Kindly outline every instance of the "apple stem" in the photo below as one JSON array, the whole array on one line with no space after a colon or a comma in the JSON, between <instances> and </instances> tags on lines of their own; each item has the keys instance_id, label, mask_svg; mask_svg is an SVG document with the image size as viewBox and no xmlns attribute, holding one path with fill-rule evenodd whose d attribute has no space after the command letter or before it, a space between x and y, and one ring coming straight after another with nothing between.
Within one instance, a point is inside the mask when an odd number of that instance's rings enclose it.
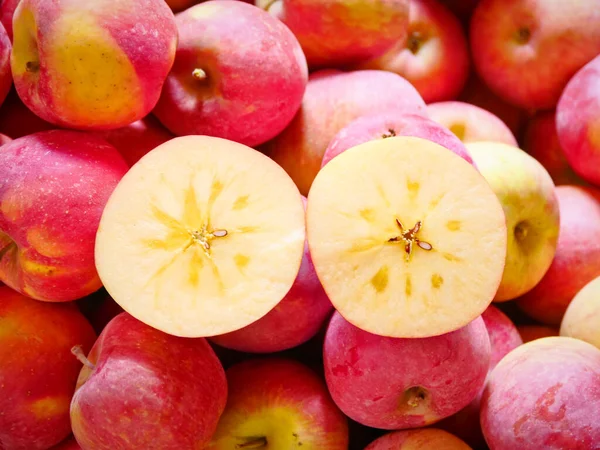
<instances>
[{"instance_id":1,"label":"apple stem","mask_svg":"<svg viewBox=\"0 0 600 450\"><path fill-rule=\"evenodd\" d=\"M207 75L205 71L199 68L197 68L193 70L192 75L196 80L201 81L207 79Z\"/></svg>"},{"instance_id":2,"label":"apple stem","mask_svg":"<svg viewBox=\"0 0 600 450\"><path fill-rule=\"evenodd\" d=\"M95 365L89 361L85 355L81 346L82 345L77 345L73 347L72 346L71 352L83 365L93 370L95 369Z\"/></svg>"},{"instance_id":3,"label":"apple stem","mask_svg":"<svg viewBox=\"0 0 600 450\"><path fill-rule=\"evenodd\" d=\"M267 440L264 436L259 438L253 439L245 443L236 445L236 449L257 449L262 448L267 446Z\"/></svg>"}]
</instances>

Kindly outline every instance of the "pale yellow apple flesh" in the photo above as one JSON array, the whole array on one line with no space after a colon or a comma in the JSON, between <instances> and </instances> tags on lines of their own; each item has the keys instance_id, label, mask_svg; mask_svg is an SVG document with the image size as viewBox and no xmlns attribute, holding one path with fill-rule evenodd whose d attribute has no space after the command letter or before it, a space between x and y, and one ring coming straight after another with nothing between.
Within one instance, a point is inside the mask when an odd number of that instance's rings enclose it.
<instances>
[{"instance_id":1,"label":"pale yellow apple flesh","mask_svg":"<svg viewBox=\"0 0 600 450\"><path fill-rule=\"evenodd\" d=\"M266 156L246 146L222 139L204 136L189 136L174 139L154 149L131 168L114 191L103 213L96 241L96 265L103 284L118 304L137 319L166 333L186 337L212 336L234 331L250 324L268 313L285 295L292 285L300 267L305 238L304 209L300 193L286 172Z\"/></svg>"},{"instance_id":2,"label":"pale yellow apple flesh","mask_svg":"<svg viewBox=\"0 0 600 450\"><path fill-rule=\"evenodd\" d=\"M467 324L481 314L492 301L501 280L506 256L506 228L503 210L492 189L473 166L443 147L424 139L409 137L393 137L363 144L350 149L336 157L320 171L309 193L307 213L308 242L317 273L330 299L338 311L355 326L375 334L394 337L427 337L453 331Z\"/></svg>"}]
</instances>

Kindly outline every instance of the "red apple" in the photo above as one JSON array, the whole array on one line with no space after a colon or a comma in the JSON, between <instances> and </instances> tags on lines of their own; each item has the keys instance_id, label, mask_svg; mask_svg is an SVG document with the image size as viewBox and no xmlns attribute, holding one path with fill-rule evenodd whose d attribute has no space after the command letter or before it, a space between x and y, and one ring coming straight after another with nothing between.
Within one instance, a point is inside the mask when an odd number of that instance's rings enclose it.
<instances>
[{"instance_id":1,"label":"red apple","mask_svg":"<svg viewBox=\"0 0 600 450\"><path fill-rule=\"evenodd\" d=\"M91 2L64 0L49 3L45 0L21 0L14 14L13 23L14 38L11 65L15 86L23 102L35 113L45 120L62 127L91 130L119 128L145 117L156 105L164 82L173 64L177 41L177 30L172 12L163 0L95 0Z\"/></svg>"},{"instance_id":2,"label":"red apple","mask_svg":"<svg viewBox=\"0 0 600 450\"><path fill-rule=\"evenodd\" d=\"M20 0L0 0L0 23L4 26L11 41L12 41L13 37L13 16L16 8Z\"/></svg>"},{"instance_id":3,"label":"red apple","mask_svg":"<svg viewBox=\"0 0 600 450\"><path fill-rule=\"evenodd\" d=\"M595 185L600 185L600 103L597 98L600 90L600 56L598 56L581 69L568 83L562 94L556 110L556 127L559 140L567 160L576 173L589 182Z\"/></svg>"},{"instance_id":4,"label":"red apple","mask_svg":"<svg viewBox=\"0 0 600 450\"><path fill-rule=\"evenodd\" d=\"M445 431L433 428L407 430L394 432L383 436L370 444L365 450L472 450L467 444L457 437Z\"/></svg>"},{"instance_id":5,"label":"red apple","mask_svg":"<svg viewBox=\"0 0 600 450\"><path fill-rule=\"evenodd\" d=\"M390 72L369 70L346 72L323 70L312 74L310 78L300 111L285 131L264 146L263 150L285 169L295 182L303 195L307 195L313 180L320 169L322 160L328 145L338 132L352 121L360 116L392 110L401 112L425 115L426 105L414 87L403 78Z\"/></svg>"},{"instance_id":6,"label":"red apple","mask_svg":"<svg viewBox=\"0 0 600 450\"><path fill-rule=\"evenodd\" d=\"M402 39L398 44L381 56L362 65L363 68L386 70L394 72L404 77L413 84L427 103L455 99L461 91L469 75L469 54L467 40L461 24L455 16L438 0L412 0L410 6L408 40Z\"/></svg>"},{"instance_id":7,"label":"red apple","mask_svg":"<svg viewBox=\"0 0 600 450\"><path fill-rule=\"evenodd\" d=\"M324 382L311 370L300 363L284 359L259 359L243 362L233 366L227 370L227 379L229 390L227 405L211 442L205 450L260 449L291 449L348 450L348 426L346 417L340 412L331 399Z\"/></svg>"},{"instance_id":8,"label":"red apple","mask_svg":"<svg viewBox=\"0 0 600 450\"><path fill-rule=\"evenodd\" d=\"M475 68L484 81L501 97L518 106L528 109L550 109L556 106L562 91L569 80L576 72L600 52L600 9L595 1L585 0L559 1L537 0L482 0L474 12L470 25L470 40Z\"/></svg>"},{"instance_id":9,"label":"red apple","mask_svg":"<svg viewBox=\"0 0 600 450\"><path fill-rule=\"evenodd\" d=\"M169 130L178 135L208 135L224 138L252 146L259 145L276 136L289 124L300 107L308 79L307 63L298 41L285 25L257 7L233 0L205 2L178 14L176 20L179 33L179 42L175 64L165 84L161 98L154 113Z\"/></svg>"},{"instance_id":10,"label":"red apple","mask_svg":"<svg viewBox=\"0 0 600 450\"><path fill-rule=\"evenodd\" d=\"M14 89L11 89L6 99L0 108L0 133L8 135L15 139L35 133L55 129L55 126L45 121L33 113L30 109L25 106Z\"/></svg>"},{"instance_id":11,"label":"red apple","mask_svg":"<svg viewBox=\"0 0 600 450\"><path fill-rule=\"evenodd\" d=\"M502 449L543 450L594 449L600 441L600 426L597 419L600 414L600 350L585 342L571 338L561 337L549 337L524 344L507 355L492 372L482 398L481 423L486 440L491 450Z\"/></svg>"},{"instance_id":12,"label":"red apple","mask_svg":"<svg viewBox=\"0 0 600 450\"><path fill-rule=\"evenodd\" d=\"M546 337L559 336L559 329L541 325L521 325L517 327L523 341L525 343L538 339Z\"/></svg>"},{"instance_id":13,"label":"red apple","mask_svg":"<svg viewBox=\"0 0 600 450\"><path fill-rule=\"evenodd\" d=\"M43 132L20 138L2 146L0 156L0 222L0 280L9 286L35 299L49 301L69 301L84 297L101 287L94 260L94 242L103 209L111 193L127 170L127 165L116 149L98 137L72 131L55 130Z\"/></svg>"},{"instance_id":14,"label":"red apple","mask_svg":"<svg viewBox=\"0 0 600 450\"><path fill-rule=\"evenodd\" d=\"M11 49L12 47L11 42L2 24L0 22L0 104L1 106L8 94L12 85L12 78L10 62Z\"/></svg>"},{"instance_id":15,"label":"red apple","mask_svg":"<svg viewBox=\"0 0 600 450\"><path fill-rule=\"evenodd\" d=\"M543 278L534 288L518 300L519 307L534 319L548 325L559 325L569 304L577 292L593 279L600 275L600 191L592 188L565 185L555 188L558 198L560 218L560 229L556 252L553 262Z\"/></svg>"},{"instance_id":16,"label":"red apple","mask_svg":"<svg viewBox=\"0 0 600 450\"><path fill-rule=\"evenodd\" d=\"M80 354L83 364L71 406L71 421L75 437L83 449L108 450L123 448L174 450L204 448L213 434L227 401L227 384L224 369L205 338L187 339L165 334L138 321L126 313L122 313L110 322L99 337L87 359Z\"/></svg>"},{"instance_id":17,"label":"red apple","mask_svg":"<svg viewBox=\"0 0 600 450\"><path fill-rule=\"evenodd\" d=\"M351 324L336 312L331 319L324 343L324 363L326 380L333 399L343 412L354 420L367 426L385 429L398 429L419 427L434 423L457 412L473 400L483 385L490 361L490 343L484 322L480 317L464 327L450 333L428 338L407 339L378 336L359 329Z\"/></svg>"},{"instance_id":18,"label":"red apple","mask_svg":"<svg viewBox=\"0 0 600 450\"><path fill-rule=\"evenodd\" d=\"M444 146L470 163L474 163L468 151L460 140L451 132L439 124L422 116L411 114L402 114L392 111L383 114L363 116L353 121L340 131L333 139L327 148L322 161L322 167L336 156L348 149L369 141L396 136L411 136L424 138Z\"/></svg>"},{"instance_id":19,"label":"red apple","mask_svg":"<svg viewBox=\"0 0 600 450\"><path fill-rule=\"evenodd\" d=\"M86 352L92 347L96 336L91 326L73 304L50 304L29 299L4 286L0 288L0 448L8 450L45 450L62 441L71 433L69 418L69 406L75 387L80 365L71 354L71 346L80 345Z\"/></svg>"},{"instance_id":20,"label":"red apple","mask_svg":"<svg viewBox=\"0 0 600 450\"><path fill-rule=\"evenodd\" d=\"M429 117L447 128L451 131L462 141L466 143L470 142L487 141L499 142L518 147L517 140L505 123L493 114L486 110L471 104L455 101L449 101L429 104L427 110Z\"/></svg>"},{"instance_id":21,"label":"red apple","mask_svg":"<svg viewBox=\"0 0 600 450\"><path fill-rule=\"evenodd\" d=\"M324 67L337 67L352 64L381 55L398 41L404 42L406 38L409 10L409 0L330 0L326 1L304 0L256 0L255 4L271 13L289 27L299 40L311 68Z\"/></svg>"}]
</instances>

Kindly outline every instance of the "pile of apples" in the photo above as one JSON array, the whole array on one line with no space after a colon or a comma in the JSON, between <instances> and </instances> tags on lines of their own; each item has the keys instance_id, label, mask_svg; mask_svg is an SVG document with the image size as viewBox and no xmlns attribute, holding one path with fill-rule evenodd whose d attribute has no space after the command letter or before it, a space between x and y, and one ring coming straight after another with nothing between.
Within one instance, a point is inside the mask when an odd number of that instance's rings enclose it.
<instances>
[{"instance_id":1,"label":"pile of apples","mask_svg":"<svg viewBox=\"0 0 600 450\"><path fill-rule=\"evenodd\" d=\"M0 0L0 441L0 450L443 450L598 449L600 443L600 0L255 0Z\"/></svg>"}]
</instances>

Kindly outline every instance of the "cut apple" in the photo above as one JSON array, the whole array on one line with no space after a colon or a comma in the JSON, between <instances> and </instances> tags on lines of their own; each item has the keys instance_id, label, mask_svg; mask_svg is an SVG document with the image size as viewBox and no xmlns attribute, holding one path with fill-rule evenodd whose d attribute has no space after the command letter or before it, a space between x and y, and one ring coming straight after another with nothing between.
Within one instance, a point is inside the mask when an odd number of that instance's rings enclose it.
<instances>
[{"instance_id":1,"label":"cut apple","mask_svg":"<svg viewBox=\"0 0 600 450\"><path fill-rule=\"evenodd\" d=\"M169 334L185 337L201 337L223 334L245 327L268 313L289 291L298 273L303 253L305 234L304 211L302 197L292 180L280 166L259 152L241 144L219 138L203 136L188 136L173 139L151 151L130 169L114 191L103 213L96 241L96 264L101 279L108 292L121 307L142 322Z\"/></svg>"},{"instance_id":2,"label":"cut apple","mask_svg":"<svg viewBox=\"0 0 600 450\"><path fill-rule=\"evenodd\" d=\"M444 147L424 139L412 137L393 137L369 142L352 148L334 158L319 172L309 194L307 213L308 240L316 271L328 296L336 308L349 322L368 332L389 337L428 337L445 333L461 328L481 314L492 301L502 278L507 246L506 224L502 206L486 181L473 166Z\"/></svg>"}]
</instances>

